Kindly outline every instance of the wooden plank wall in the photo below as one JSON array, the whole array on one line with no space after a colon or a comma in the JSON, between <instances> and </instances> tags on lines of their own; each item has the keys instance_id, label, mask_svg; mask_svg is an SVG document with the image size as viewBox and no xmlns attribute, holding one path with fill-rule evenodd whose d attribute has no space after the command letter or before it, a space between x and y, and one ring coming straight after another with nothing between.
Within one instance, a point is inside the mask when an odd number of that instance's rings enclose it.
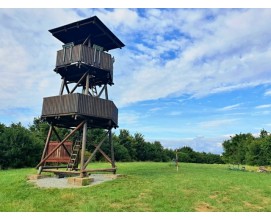
<instances>
[{"instance_id":1,"label":"wooden plank wall","mask_svg":"<svg viewBox=\"0 0 271 220\"><path fill-rule=\"evenodd\" d=\"M62 145L61 147L56 150L46 161L47 162L64 163L68 163L70 159L69 155L67 153L63 147ZM49 144L47 154L47 155L60 143L57 141L50 141ZM65 141L64 144L69 152L73 151L72 150L72 142L70 141Z\"/></svg>"}]
</instances>

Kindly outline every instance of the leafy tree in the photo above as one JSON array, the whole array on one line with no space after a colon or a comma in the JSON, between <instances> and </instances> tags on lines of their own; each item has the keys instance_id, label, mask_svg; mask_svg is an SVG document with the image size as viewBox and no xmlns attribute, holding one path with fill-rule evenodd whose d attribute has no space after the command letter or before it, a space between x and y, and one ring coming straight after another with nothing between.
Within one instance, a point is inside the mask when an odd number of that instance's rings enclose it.
<instances>
[{"instance_id":1,"label":"leafy tree","mask_svg":"<svg viewBox=\"0 0 271 220\"><path fill-rule=\"evenodd\" d=\"M137 159L137 152L134 144L133 143L133 137L130 135L129 131L125 129L121 129L120 132L120 133L118 137L119 139L119 143L125 147L128 151L131 158L131 160L136 161Z\"/></svg>"},{"instance_id":2,"label":"leafy tree","mask_svg":"<svg viewBox=\"0 0 271 220\"><path fill-rule=\"evenodd\" d=\"M1 126L2 131L0 137L0 154L1 152L0 164L2 168L7 168L11 167L16 168L27 167L36 165L40 158L41 153L43 148L43 142L37 137L27 129L22 126L21 123L16 124L12 123L10 127L5 127L3 131L3 126Z\"/></svg>"},{"instance_id":3,"label":"leafy tree","mask_svg":"<svg viewBox=\"0 0 271 220\"><path fill-rule=\"evenodd\" d=\"M134 146L131 148L136 150L136 159L139 161L145 161L146 159L146 143L144 139L144 136L143 135L139 133L135 133L132 145Z\"/></svg>"},{"instance_id":4,"label":"leafy tree","mask_svg":"<svg viewBox=\"0 0 271 220\"><path fill-rule=\"evenodd\" d=\"M245 164L246 162L246 152L248 148L248 146L255 138L251 135L253 134L247 133L249 134L238 134L233 137L229 140L224 141L222 145L224 150L223 157L225 161L225 162L239 164Z\"/></svg>"},{"instance_id":5,"label":"leafy tree","mask_svg":"<svg viewBox=\"0 0 271 220\"><path fill-rule=\"evenodd\" d=\"M249 144L247 154L246 153L247 163L250 165L260 165L258 166L266 165L270 165L271 163L271 137L269 136L263 135L265 136L260 135L260 138L255 139L254 141Z\"/></svg>"},{"instance_id":6,"label":"leafy tree","mask_svg":"<svg viewBox=\"0 0 271 220\"><path fill-rule=\"evenodd\" d=\"M115 160L118 161L122 161L126 162L131 161L131 158L127 149L128 148L126 148L122 145L117 142L114 143L115 156Z\"/></svg>"}]
</instances>

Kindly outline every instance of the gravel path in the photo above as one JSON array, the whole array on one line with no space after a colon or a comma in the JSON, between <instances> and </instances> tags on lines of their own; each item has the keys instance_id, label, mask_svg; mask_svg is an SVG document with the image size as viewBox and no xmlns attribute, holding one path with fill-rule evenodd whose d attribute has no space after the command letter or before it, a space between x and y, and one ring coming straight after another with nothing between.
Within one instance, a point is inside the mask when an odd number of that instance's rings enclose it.
<instances>
[{"instance_id":1,"label":"gravel path","mask_svg":"<svg viewBox=\"0 0 271 220\"><path fill-rule=\"evenodd\" d=\"M49 176L41 179L33 180L29 180L30 183L34 183L36 186L44 188L72 188L87 187L95 185L100 184L106 181L110 181L115 179L119 176L118 175L108 174L92 174L91 177L95 179L94 180L90 185L84 186L78 186L70 184L68 184L67 177L64 178L52 177Z\"/></svg>"}]
</instances>

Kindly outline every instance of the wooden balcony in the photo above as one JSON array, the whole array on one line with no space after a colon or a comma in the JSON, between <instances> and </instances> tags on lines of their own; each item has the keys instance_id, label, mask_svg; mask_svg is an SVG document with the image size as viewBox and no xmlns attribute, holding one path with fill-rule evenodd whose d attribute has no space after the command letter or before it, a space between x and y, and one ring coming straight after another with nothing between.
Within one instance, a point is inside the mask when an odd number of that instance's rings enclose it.
<instances>
[{"instance_id":1,"label":"wooden balcony","mask_svg":"<svg viewBox=\"0 0 271 220\"><path fill-rule=\"evenodd\" d=\"M61 127L74 127L82 121L87 119L89 127L106 128L118 127L118 109L112 101L86 95L77 93L64 95L48 97L44 98L43 102L42 113L41 118L49 122Z\"/></svg>"},{"instance_id":2,"label":"wooden balcony","mask_svg":"<svg viewBox=\"0 0 271 220\"><path fill-rule=\"evenodd\" d=\"M74 45L64 47L62 50L57 51L56 67L55 70L58 73L63 77L66 77L67 80L75 81L78 79L88 70L93 77L94 82L102 84L108 83L109 84L113 84L113 66L114 58L112 58L110 54L96 49L96 48L89 47L82 44Z\"/></svg>"}]
</instances>

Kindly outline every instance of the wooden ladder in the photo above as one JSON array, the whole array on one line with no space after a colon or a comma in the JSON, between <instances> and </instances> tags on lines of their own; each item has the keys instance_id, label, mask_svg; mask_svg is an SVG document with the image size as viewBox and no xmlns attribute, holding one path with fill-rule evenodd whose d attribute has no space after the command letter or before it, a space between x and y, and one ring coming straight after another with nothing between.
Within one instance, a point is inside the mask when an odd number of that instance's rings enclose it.
<instances>
[{"instance_id":1,"label":"wooden ladder","mask_svg":"<svg viewBox=\"0 0 271 220\"><path fill-rule=\"evenodd\" d=\"M67 170L72 170L76 168L78 161L79 154L81 147L81 139L77 140L76 140L74 145L73 148L71 155L70 160L67 166Z\"/></svg>"}]
</instances>

